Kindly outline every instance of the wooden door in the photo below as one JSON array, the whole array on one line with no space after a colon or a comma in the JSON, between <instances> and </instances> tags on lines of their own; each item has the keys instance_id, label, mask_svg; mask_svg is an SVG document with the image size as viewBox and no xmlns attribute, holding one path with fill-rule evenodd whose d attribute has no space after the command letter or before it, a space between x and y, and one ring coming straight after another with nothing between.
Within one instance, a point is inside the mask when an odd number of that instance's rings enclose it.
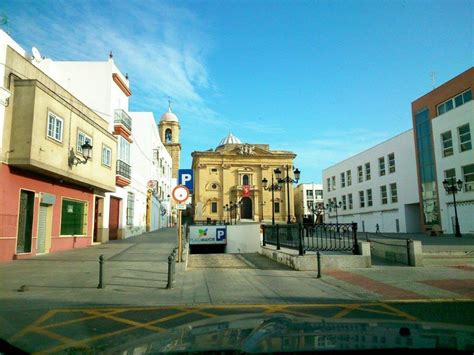
<instances>
[{"instance_id":1,"label":"wooden door","mask_svg":"<svg viewBox=\"0 0 474 355\"><path fill-rule=\"evenodd\" d=\"M118 239L119 217L120 199L119 198L111 197L110 200L109 222L109 240L116 240Z\"/></svg>"}]
</instances>

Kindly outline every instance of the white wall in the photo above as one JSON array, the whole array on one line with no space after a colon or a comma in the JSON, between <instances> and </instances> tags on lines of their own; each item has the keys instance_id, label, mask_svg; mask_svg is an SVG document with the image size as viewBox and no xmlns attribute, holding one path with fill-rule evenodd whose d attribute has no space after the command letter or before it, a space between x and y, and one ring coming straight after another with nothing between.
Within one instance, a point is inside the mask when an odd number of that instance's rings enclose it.
<instances>
[{"instance_id":1,"label":"white wall","mask_svg":"<svg viewBox=\"0 0 474 355\"><path fill-rule=\"evenodd\" d=\"M415 230L407 229L405 206L415 204L419 202L413 130L409 130L326 169L323 172L323 191L325 204L336 197L337 202L342 201L342 196L352 193L353 209L348 209L348 202L345 212L341 207L338 211L339 223L359 222L359 230L362 230L362 221L364 222L366 231L374 232L378 223L381 232L396 232L396 220L399 220L400 232L412 232L420 230L417 226L413 226L413 220L408 225ZM341 188L341 173L351 169L352 181L351 186L347 186L347 175L345 188ZM398 203L391 203L390 183L397 183ZM395 154L395 173L389 173L388 156L391 152ZM388 203L382 205L380 185L387 186ZM385 156L385 167L386 173L383 177L379 175L379 163L378 159ZM332 179L333 175L336 180L336 187L327 192L327 177ZM325 222L336 222L334 209L332 212L326 211ZM373 206L367 207L367 189L371 189ZM365 207L360 209L359 191L364 191ZM365 165L370 161L371 179L366 180ZM359 184L357 167L363 165L363 181Z\"/></svg>"},{"instance_id":2,"label":"white wall","mask_svg":"<svg viewBox=\"0 0 474 355\"><path fill-rule=\"evenodd\" d=\"M460 150L459 137L457 128L467 123L470 125L471 141L474 148L474 99L462 105L439 116L432 120L432 127L435 155L437 180L439 196L442 229L447 233L454 233L452 219L454 216L453 195L445 193L442 182L445 177L444 171L450 169L454 168L456 172L456 179L464 180L462 173L462 167L470 164L474 164L474 149L462 152ZM458 217L461 233L474 233L474 190L470 191L463 190L456 194ZM451 130L453 142L453 155L447 157L443 157L442 148L441 133Z\"/></svg>"},{"instance_id":3,"label":"white wall","mask_svg":"<svg viewBox=\"0 0 474 355\"><path fill-rule=\"evenodd\" d=\"M261 243L260 228L260 224L252 223L251 224L233 225L227 226L227 245L225 251L227 253L254 253L259 251Z\"/></svg>"},{"instance_id":4,"label":"white wall","mask_svg":"<svg viewBox=\"0 0 474 355\"><path fill-rule=\"evenodd\" d=\"M144 215L146 216L146 193L148 189L147 184L150 180L157 181L160 189L156 189L156 193L162 190L161 196L157 196L169 211L169 200L166 195L170 194L171 182L171 166L172 162L171 157L161 142L158 129L152 112L130 112L133 122L133 132L134 142L131 146L132 186L138 196L143 196L145 203ZM136 211L137 224L143 223L141 216L142 212L140 207L140 211ZM156 151L159 152L157 161ZM161 223L160 227L164 227Z\"/></svg>"},{"instance_id":5,"label":"white wall","mask_svg":"<svg viewBox=\"0 0 474 355\"><path fill-rule=\"evenodd\" d=\"M116 86L112 80L112 67L113 63L109 61L98 62L54 61L48 65L41 63L37 66L46 72L62 86L92 109L109 123L109 128L113 130L113 109L111 108L112 96L111 90L112 86ZM117 107L116 108L128 107L128 98L122 93L124 104L126 100L127 106Z\"/></svg>"}]
</instances>

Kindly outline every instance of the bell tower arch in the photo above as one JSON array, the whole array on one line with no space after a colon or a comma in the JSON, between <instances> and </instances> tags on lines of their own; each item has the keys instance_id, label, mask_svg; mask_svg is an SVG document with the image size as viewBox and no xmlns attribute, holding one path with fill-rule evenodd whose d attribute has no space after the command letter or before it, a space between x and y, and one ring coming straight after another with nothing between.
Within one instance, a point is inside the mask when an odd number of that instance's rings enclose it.
<instances>
[{"instance_id":1,"label":"bell tower arch","mask_svg":"<svg viewBox=\"0 0 474 355\"><path fill-rule=\"evenodd\" d=\"M172 178L177 178L177 174L180 164L180 154L181 150L180 137L180 126L178 118L172 111L171 107L171 103L169 100L168 110L161 116L159 124L158 123L160 137L162 142L167 150L171 156L172 160Z\"/></svg>"}]
</instances>

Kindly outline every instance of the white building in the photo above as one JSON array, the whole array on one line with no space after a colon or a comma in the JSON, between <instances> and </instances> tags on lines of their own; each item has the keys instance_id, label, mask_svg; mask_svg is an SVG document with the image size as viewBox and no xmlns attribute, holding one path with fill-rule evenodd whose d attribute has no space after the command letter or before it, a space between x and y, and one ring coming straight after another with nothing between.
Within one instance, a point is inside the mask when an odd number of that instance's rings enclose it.
<instances>
[{"instance_id":1,"label":"white building","mask_svg":"<svg viewBox=\"0 0 474 355\"><path fill-rule=\"evenodd\" d=\"M417 133L416 138L416 147L419 163L418 173L420 180L421 209L424 213L422 222L426 231L437 229L445 233L455 233L455 213L452 193L447 193L443 186L443 180L462 180L461 189L456 195L458 218L461 233L474 233L474 154L472 137L474 126L474 102L472 98L472 92L474 88L474 67L464 72L416 100L412 104L414 126Z\"/></svg>"},{"instance_id":2,"label":"white building","mask_svg":"<svg viewBox=\"0 0 474 355\"><path fill-rule=\"evenodd\" d=\"M160 140L158 128L152 112L129 112L134 124L133 131L134 142L131 146L132 187L133 191L140 202L140 206L139 211L135 205L135 214L134 225L147 225L146 231L151 231L168 226L168 218L171 214L171 210L170 197L172 185L171 176L172 160L170 155ZM144 210L142 206L147 206Z\"/></svg>"},{"instance_id":3,"label":"white building","mask_svg":"<svg viewBox=\"0 0 474 355\"><path fill-rule=\"evenodd\" d=\"M357 222L359 231L375 232L378 224L380 232L420 232L420 216L413 130L409 130L371 148L328 168L323 171L324 198L327 204L338 206L327 209L325 223L344 223Z\"/></svg>"},{"instance_id":4,"label":"white building","mask_svg":"<svg viewBox=\"0 0 474 355\"><path fill-rule=\"evenodd\" d=\"M316 223L323 223L324 215L324 210L321 208L324 207L323 190L323 185L318 183L300 183L294 190L295 215L299 223L309 222L313 221Z\"/></svg>"},{"instance_id":5,"label":"white building","mask_svg":"<svg viewBox=\"0 0 474 355\"><path fill-rule=\"evenodd\" d=\"M143 167L142 160L153 157L153 149L160 147L159 136L152 133L152 137L155 141L145 143L141 141L142 137L147 135L142 130L149 130L148 134L155 131L156 127L151 128L149 118L146 123L133 121L129 111L129 98L131 94L128 75L123 75L114 63L111 53L108 61L98 62L58 61L45 60L37 63L38 67L46 72L63 86L95 111L109 123L109 128L118 138L116 181L116 193L108 193L103 196L96 196L96 202L100 207L103 203L105 218L99 219L99 224L95 241L102 242L115 239L124 239L131 236L140 234L151 229L152 218L146 214L151 212L147 208L148 181L156 181L161 180L161 167L155 165L155 171ZM153 146L152 151L141 152L140 148L147 145ZM90 140L94 146L93 138L88 136L86 132L77 132L84 135L84 140ZM154 227L163 224L153 220ZM149 197L148 205L152 206L152 197ZM164 206L168 215L169 208ZM136 163L138 168L134 172ZM169 180L167 186L172 185Z\"/></svg>"}]
</instances>

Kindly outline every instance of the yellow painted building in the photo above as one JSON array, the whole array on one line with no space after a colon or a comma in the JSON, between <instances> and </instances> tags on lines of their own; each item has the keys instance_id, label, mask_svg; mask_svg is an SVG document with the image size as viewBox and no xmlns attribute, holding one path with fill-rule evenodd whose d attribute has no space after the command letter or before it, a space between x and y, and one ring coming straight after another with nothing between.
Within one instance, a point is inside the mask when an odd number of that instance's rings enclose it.
<instances>
[{"instance_id":1,"label":"yellow painted building","mask_svg":"<svg viewBox=\"0 0 474 355\"><path fill-rule=\"evenodd\" d=\"M192 166L194 173L194 192L193 197L194 221L225 221L232 213L233 219L248 221L272 221L272 191L264 189L262 180L266 179L271 184L273 171L278 168L282 171L282 177L286 176L287 167L291 177L293 177L293 161L296 156L293 152L272 150L268 144L251 144L243 143L231 133L219 142L217 148L206 151L195 151L191 154L193 159ZM280 191L275 191L275 221L280 222L286 222L288 214L287 199L288 193L287 186L289 186L290 218L294 221L293 185L284 183ZM238 208L229 213L225 206L229 206L237 204Z\"/></svg>"}]
</instances>

